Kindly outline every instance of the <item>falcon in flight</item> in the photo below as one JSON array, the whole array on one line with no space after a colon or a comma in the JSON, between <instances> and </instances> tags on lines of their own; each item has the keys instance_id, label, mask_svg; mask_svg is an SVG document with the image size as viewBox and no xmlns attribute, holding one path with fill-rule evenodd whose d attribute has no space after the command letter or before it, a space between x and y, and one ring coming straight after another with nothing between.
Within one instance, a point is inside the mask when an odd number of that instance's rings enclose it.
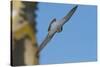
<instances>
[{"instance_id":1,"label":"falcon in flight","mask_svg":"<svg viewBox=\"0 0 100 67\"><path fill-rule=\"evenodd\" d=\"M48 29L48 33L46 37L42 43L41 44L39 48L39 52L43 49L52 38L55 34L56 33L58 33L62 31L63 27L64 24L67 23L72 16L75 12L78 6L77 4L76 6L71 9L67 15L60 20L58 20L58 21L54 18L51 22Z\"/></svg>"}]
</instances>

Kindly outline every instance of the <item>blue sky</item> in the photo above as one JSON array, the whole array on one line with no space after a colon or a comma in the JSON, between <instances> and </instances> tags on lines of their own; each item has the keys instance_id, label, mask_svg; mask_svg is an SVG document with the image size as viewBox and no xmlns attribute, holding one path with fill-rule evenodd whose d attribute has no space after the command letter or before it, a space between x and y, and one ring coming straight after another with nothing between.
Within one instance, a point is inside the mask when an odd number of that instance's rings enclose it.
<instances>
[{"instance_id":1,"label":"blue sky","mask_svg":"<svg viewBox=\"0 0 100 67\"><path fill-rule=\"evenodd\" d=\"M57 33L44 49L41 51L40 56L40 64L49 64L66 63L72 62L89 61L96 61L97 53L97 36L96 38L97 30L97 12L97 7L95 6L83 5L79 5L78 9L77 10L70 20L64 25L63 30L61 33ZM36 11L37 15L36 22L37 20L37 31L38 29L37 35L37 39L39 44L41 44L41 43L47 34L48 32L48 27L50 23L50 22L53 18L57 18L55 19L59 20L63 17L68 13L70 9L72 9L74 5L70 4L63 4L47 3L39 3L38 6L38 10Z\"/></svg>"}]
</instances>

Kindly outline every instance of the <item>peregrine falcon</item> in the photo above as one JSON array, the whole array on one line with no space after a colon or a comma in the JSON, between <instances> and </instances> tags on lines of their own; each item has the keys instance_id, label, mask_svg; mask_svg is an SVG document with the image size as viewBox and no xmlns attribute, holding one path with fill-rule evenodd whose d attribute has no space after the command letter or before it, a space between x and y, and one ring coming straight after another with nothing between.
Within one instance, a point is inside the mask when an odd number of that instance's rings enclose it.
<instances>
[{"instance_id":1,"label":"peregrine falcon","mask_svg":"<svg viewBox=\"0 0 100 67\"><path fill-rule=\"evenodd\" d=\"M43 49L52 38L56 32L58 33L62 31L63 27L64 24L67 23L67 22L72 16L75 12L78 6L77 4L75 7L71 9L67 15L60 20L58 22L55 17L54 19L53 19L50 24L48 29L48 33L46 37L42 43L41 44L39 48L39 52Z\"/></svg>"}]
</instances>

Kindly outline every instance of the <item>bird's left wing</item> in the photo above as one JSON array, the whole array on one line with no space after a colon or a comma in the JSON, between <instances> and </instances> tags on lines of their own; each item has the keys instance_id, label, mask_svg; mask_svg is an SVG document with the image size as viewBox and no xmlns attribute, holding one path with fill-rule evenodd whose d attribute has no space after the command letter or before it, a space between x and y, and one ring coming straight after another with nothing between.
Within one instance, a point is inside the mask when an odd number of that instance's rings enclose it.
<instances>
[{"instance_id":1,"label":"bird's left wing","mask_svg":"<svg viewBox=\"0 0 100 67\"><path fill-rule=\"evenodd\" d=\"M78 6L76 5L77 6L73 7L65 17L63 17L61 21L63 25L70 19L75 12Z\"/></svg>"}]
</instances>

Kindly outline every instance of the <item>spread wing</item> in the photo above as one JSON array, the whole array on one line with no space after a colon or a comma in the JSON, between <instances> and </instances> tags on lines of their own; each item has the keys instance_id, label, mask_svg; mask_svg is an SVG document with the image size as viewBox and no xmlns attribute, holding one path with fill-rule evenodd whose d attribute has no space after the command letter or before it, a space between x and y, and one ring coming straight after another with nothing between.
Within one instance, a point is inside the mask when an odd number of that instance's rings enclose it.
<instances>
[{"instance_id":1,"label":"spread wing","mask_svg":"<svg viewBox=\"0 0 100 67\"><path fill-rule=\"evenodd\" d=\"M72 16L75 12L78 6L77 5L71 9L68 14L64 17L62 17L64 18L60 21L64 23L61 24L65 24Z\"/></svg>"},{"instance_id":2,"label":"spread wing","mask_svg":"<svg viewBox=\"0 0 100 67\"><path fill-rule=\"evenodd\" d=\"M47 44L52 38L56 32L55 33L51 35L47 35L43 42L41 44L39 48L39 52L38 50L39 53Z\"/></svg>"}]
</instances>

